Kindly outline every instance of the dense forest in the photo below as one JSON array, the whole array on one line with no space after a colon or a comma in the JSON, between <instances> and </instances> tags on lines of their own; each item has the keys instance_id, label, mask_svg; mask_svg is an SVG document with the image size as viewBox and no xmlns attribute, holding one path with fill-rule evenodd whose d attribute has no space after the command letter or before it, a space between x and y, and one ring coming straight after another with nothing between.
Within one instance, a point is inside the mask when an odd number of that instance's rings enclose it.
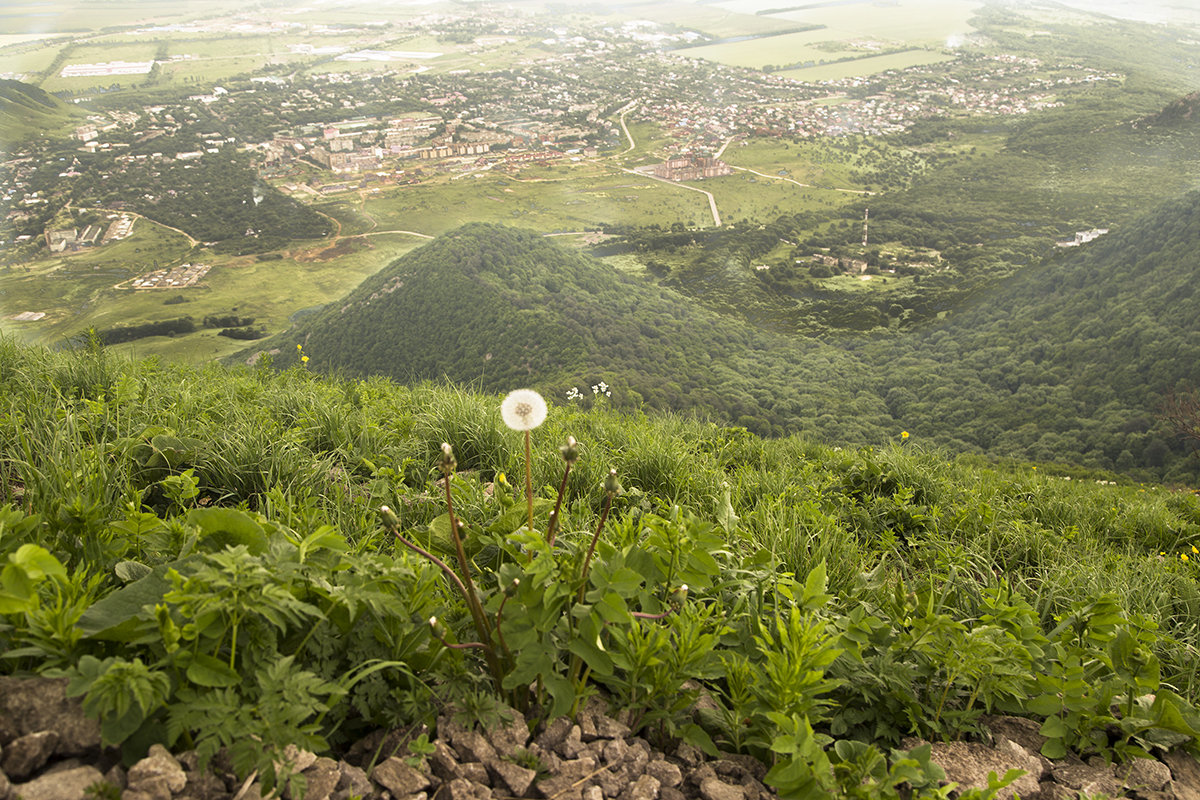
<instances>
[{"instance_id":1,"label":"dense forest","mask_svg":"<svg viewBox=\"0 0 1200 800\"><path fill-rule=\"evenodd\" d=\"M295 363L299 343L314 369L390 376L405 382L445 378L497 390L520 384L534 384L561 398L578 387L586 404L600 379L612 387L615 405L692 411L770 435L804 430L833 441L882 442L904 430L957 450L1130 471L1182 481L1194 480L1198 465L1186 446L1157 417L1165 396L1200 384L1199 319L1192 297L1193 255L1200 247L1199 193L1148 214L1130 228L1021 272L1000 289L982 293L946 322L913 335L821 341L774 336L705 309L647 279L627 275L531 233L494 225L468 225L400 259L307 323L264 344L282 366Z\"/></svg>"}]
</instances>

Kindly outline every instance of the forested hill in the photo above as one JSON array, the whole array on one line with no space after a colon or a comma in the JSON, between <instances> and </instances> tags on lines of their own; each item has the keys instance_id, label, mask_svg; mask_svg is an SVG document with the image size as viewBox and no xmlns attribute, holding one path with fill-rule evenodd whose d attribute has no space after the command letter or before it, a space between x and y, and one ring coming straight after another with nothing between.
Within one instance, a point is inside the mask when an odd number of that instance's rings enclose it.
<instances>
[{"instance_id":1,"label":"forested hill","mask_svg":"<svg viewBox=\"0 0 1200 800\"><path fill-rule=\"evenodd\" d=\"M301 343L311 369L357 375L384 374L404 382L446 378L497 392L528 384L562 400L574 386L592 400L591 386L606 382L614 395L604 401L632 409L639 406L695 412L767 434L803 430L837 441L879 441L900 432L871 387L870 375L852 355L816 341L787 339L758 332L743 323L721 317L690 300L530 232L496 225L471 224L448 234L392 263L314 319L254 349L277 349L276 364L294 364Z\"/></svg>"},{"instance_id":2,"label":"forested hill","mask_svg":"<svg viewBox=\"0 0 1200 800\"><path fill-rule=\"evenodd\" d=\"M915 339L868 347L882 374L880 389L896 419L913 431L927 431L941 441L961 447L1040 460L1062 460L1123 469L1144 465L1182 480L1194 480L1197 462L1156 417L1166 394L1200 386L1200 297L1195 286L1200 269L1200 193L1193 192L1077 250L1067 249L1049 261L1019 273L1001 288L983 295L950 322Z\"/></svg>"}]
</instances>

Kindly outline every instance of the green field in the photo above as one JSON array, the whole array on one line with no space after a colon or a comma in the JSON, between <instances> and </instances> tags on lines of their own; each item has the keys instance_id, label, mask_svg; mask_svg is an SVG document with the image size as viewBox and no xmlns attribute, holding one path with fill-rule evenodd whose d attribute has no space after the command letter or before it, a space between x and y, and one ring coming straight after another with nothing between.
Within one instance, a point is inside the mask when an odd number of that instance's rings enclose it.
<instances>
[{"instance_id":1,"label":"green field","mask_svg":"<svg viewBox=\"0 0 1200 800\"><path fill-rule=\"evenodd\" d=\"M694 29L718 38L763 34L796 27L795 25L766 16L760 16L729 8L691 2L663 2L637 5L623 12L632 18L643 19Z\"/></svg>"},{"instance_id":2,"label":"green field","mask_svg":"<svg viewBox=\"0 0 1200 800\"><path fill-rule=\"evenodd\" d=\"M954 60L955 56L947 53L924 50L911 50L902 52L784 71L777 73L797 80L809 82L839 80L847 78L864 76L895 69L899 69Z\"/></svg>"},{"instance_id":3,"label":"green field","mask_svg":"<svg viewBox=\"0 0 1200 800\"><path fill-rule=\"evenodd\" d=\"M7 315L30 311L47 313L46 317L34 323L0 319L0 327L28 341L53 343L93 326L99 329L189 315L198 320L209 314L235 312L253 318L273 333L286 327L290 316L301 309L329 302L346 294L364 278L423 242L416 237L400 235L374 235L298 250L279 260L259 261L252 256L232 257L191 250L182 236L145 220L139 220L130 239L97 249L44 259L0 272L0 304ZM143 355L153 353L197 363L234 352L246 343L216 336L216 331L206 330L175 337L150 337L121 347ZM186 260L214 265L199 285L175 290L134 290L115 286L156 267L174 266ZM182 295L186 302L166 306L163 300Z\"/></svg>"},{"instance_id":4,"label":"green field","mask_svg":"<svg viewBox=\"0 0 1200 800\"><path fill-rule=\"evenodd\" d=\"M683 222L689 225L705 226L711 224L707 201L702 195L637 175L617 173L587 162L567 163L535 169L525 169L516 177L482 172L459 180L430 182L374 195L367 199L364 212L377 221L380 230L400 229L435 235L472 221L498 222L547 231L590 229L604 223L638 220L640 224Z\"/></svg>"},{"instance_id":5,"label":"green field","mask_svg":"<svg viewBox=\"0 0 1200 800\"><path fill-rule=\"evenodd\" d=\"M822 24L829 28L833 38L871 37L914 44L944 44L950 36L967 34L973 30L970 21L982 4L971 0L899 0L893 3L862 3L846 5L831 5L777 14L777 18L807 24ZM785 3L772 3L776 7L790 5Z\"/></svg>"},{"instance_id":6,"label":"green field","mask_svg":"<svg viewBox=\"0 0 1200 800\"><path fill-rule=\"evenodd\" d=\"M830 60L836 56L825 50L818 48L813 44L830 41L831 32L823 29L775 36L762 37L743 41L700 47L689 48L684 52L688 55L734 66L760 69L766 65L783 65L813 61Z\"/></svg>"},{"instance_id":7,"label":"green field","mask_svg":"<svg viewBox=\"0 0 1200 800\"><path fill-rule=\"evenodd\" d=\"M193 19L198 16L213 17L225 16L245 8L245 4L228 0L206 0L202 3L182 2L175 0L106 0L100 3L93 0L75 0L68 2L17 3L0 10L0 34L25 34L32 28L49 32L90 32L111 26L163 24Z\"/></svg>"}]
</instances>

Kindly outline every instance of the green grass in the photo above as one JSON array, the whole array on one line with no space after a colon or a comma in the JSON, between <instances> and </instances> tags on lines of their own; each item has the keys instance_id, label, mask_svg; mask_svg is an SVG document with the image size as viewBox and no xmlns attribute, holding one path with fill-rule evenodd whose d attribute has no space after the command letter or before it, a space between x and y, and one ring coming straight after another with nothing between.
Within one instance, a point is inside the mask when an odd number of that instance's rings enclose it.
<instances>
[{"instance_id":1,"label":"green grass","mask_svg":"<svg viewBox=\"0 0 1200 800\"><path fill-rule=\"evenodd\" d=\"M563 161L548 167L522 169L517 175L507 176L494 172L480 173L457 180L438 179L417 185L405 186L369 196L362 211L378 222L378 230L411 230L432 236L471 221L501 222L548 232L593 228L604 222L621 222L633 218L668 225L678 220L701 226L711 220L704 196L636 175L614 172L592 163Z\"/></svg>"},{"instance_id":2,"label":"green grass","mask_svg":"<svg viewBox=\"0 0 1200 800\"><path fill-rule=\"evenodd\" d=\"M896 797L867 791L859 773L838 780L816 753L772 753L768 746L790 728L815 729L843 759L852 740L885 768L905 736L957 739L972 735L984 710L1048 719L1046 754L1128 760L1166 718L1192 747L1199 740L1200 565L1180 556L1200 553L1200 502L1195 494L1109 482L1110 476L1024 464L957 461L909 442L853 450L796 437L771 441L678 416L620 416L604 406L553 405L525 463L520 437L499 420L500 398L449 386L402 387L380 379L342 382L305 370L189 368L160 361L130 362L99 347L49 354L0 338L0 553L6 557L0 643L5 672L67 671L109 740L140 756L134 730L162 732L166 718L189 735L168 744L205 747L224 737L242 773L266 767L276 750L293 743L338 757L355 740L386 725L428 723L453 699L483 718L500 701L524 708L535 723L602 688L639 733L689 738L776 763L823 782L831 796ZM563 464L555 446L570 433L579 445L554 549L543 534ZM543 694L536 705L506 642L532 640ZM519 478L528 467L538 492L533 531L524 532ZM475 615L444 573L469 571L483 592ZM451 557L447 492L467 532L463 563ZM154 573L117 595L134 564L175 569L169 587ZM445 637L481 639L493 658L444 647ZM252 703L264 686L288 680L287 703ZM414 553L418 543L461 565L440 571ZM702 690L713 713L694 730L692 705ZM383 668L360 687L344 677L377 662ZM787 770L772 770L764 781L787 794ZM451 447L458 467L437 468L443 446ZM113 715L121 703L148 692L129 715ZM253 737L228 737L231 714ZM1157 696L1153 710L1133 703L1148 692ZM172 671L177 659L206 667ZM623 488L604 488L611 468Z\"/></svg>"}]
</instances>

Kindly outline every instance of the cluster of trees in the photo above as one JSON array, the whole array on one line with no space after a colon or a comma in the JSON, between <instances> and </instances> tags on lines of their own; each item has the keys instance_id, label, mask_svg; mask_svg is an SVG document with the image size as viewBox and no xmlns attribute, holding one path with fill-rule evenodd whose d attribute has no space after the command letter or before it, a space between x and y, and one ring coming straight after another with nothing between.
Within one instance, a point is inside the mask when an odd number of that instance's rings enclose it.
<instances>
[{"instance_id":1,"label":"cluster of trees","mask_svg":"<svg viewBox=\"0 0 1200 800\"><path fill-rule=\"evenodd\" d=\"M259 179L247 155L229 150L186 161L153 159L125 164L121 181L105 180L103 170L90 170L77 179L76 202L90 202L104 207L120 203L158 222L181 229L200 240L220 243L217 250L247 253L276 249L295 239L319 238L332 232L332 222L311 209L289 198Z\"/></svg>"}]
</instances>

